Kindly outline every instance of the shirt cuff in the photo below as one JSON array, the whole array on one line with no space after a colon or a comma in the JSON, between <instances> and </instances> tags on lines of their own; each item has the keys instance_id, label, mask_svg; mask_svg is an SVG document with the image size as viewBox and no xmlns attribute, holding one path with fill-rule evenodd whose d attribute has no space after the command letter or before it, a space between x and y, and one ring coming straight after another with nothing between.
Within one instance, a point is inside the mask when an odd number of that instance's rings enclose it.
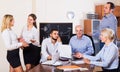
<instances>
[{"instance_id":1,"label":"shirt cuff","mask_svg":"<svg viewBox=\"0 0 120 72\"><path fill-rule=\"evenodd\" d=\"M22 43L18 43L18 47L22 46Z\"/></svg>"},{"instance_id":2,"label":"shirt cuff","mask_svg":"<svg viewBox=\"0 0 120 72\"><path fill-rule=\"evenodd\" d=\"M84 58L88 58L87 55L83 54L83 56Z\"/></svg>"},{"instance_id":3,"label":"shirt cuff","mask_svg":"<svg viewBox=\"0 0 120 72\"><path fill-rule=\"evenodd\" d=\"M90 64L94 64L94 61L90 61Z\"/></svg>"}]
</instances>

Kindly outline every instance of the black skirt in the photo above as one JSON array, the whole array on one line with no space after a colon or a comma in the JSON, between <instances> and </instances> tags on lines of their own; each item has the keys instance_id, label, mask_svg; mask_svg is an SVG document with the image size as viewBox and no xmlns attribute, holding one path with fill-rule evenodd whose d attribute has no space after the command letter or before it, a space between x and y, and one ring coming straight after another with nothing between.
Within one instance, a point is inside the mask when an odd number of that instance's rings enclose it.
<instances>
[{"instance_id":1,"label":"black skirt","mask_svg":"<svg viewBox=\"0 0 120 72\"><path fill-rule=\"evenodd\" d=\"M25 47L23 50L23 54L25 66L27 64L29 64L35 65L39 64L40 56L40 52L42 50L38 47L32 44L29 44L29 47Z\"/></svg>"},{"instance_id":2,"label":"black skirt","mask_svg":"<svg viewBox=\"0 0 120 72\"><path fill-rule=\"evenodd\" d=\"M7 51L7 59L10 65L14 68L19 67L17 66L21 66L20 58L19 53L19 49L14 49L16 50Z\"/></svg>"}]
</instances>

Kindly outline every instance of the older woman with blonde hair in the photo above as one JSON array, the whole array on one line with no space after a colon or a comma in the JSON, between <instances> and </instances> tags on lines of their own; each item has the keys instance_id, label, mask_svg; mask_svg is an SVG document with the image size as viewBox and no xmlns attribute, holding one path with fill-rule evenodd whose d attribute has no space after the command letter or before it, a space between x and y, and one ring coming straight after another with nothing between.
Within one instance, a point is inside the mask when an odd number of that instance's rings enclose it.
<instances>
[{"instance_id":1,"label":"older woman with blonde hair","mask_svg":"<svg viewBox=\"0 0 120 72\"><path fill-rule=\"evenodd\" d=\"M118 64L119 59L118 58L119 54L118 47L113 43L114 39L114 31L112 29L106 28L102 30L101 29L100 39L101 41L105 43L105 44L102 49L96 56L92 56L82 55L83 59L84 57L84 62L88 64L92 64L97 66L101 66L103 70L103 72L118 72L117 68L118 70L118 66L119 62Z\"/></svg>"},{"instance_id":2,"label":"older woman with blonde hair","mask_svg":"<svg viewBox=\"0 0 120 72\"><path fill-rule=\"evenodd\" d=\"M5 46L7 50L7 61L9 62L10 66L10 71L8 72L23 72L23 69L21 65L19 53L19 48L23 46L24 47L28 46L28 45L24 40L20 40L20 43L18 40L17 36L13 31L11 27L14 26L14 19L12 15L8 14L7 14L5 15L4 15L2 23L1 30L2 35L5 45Z\"/></svg>"}]
</instances>

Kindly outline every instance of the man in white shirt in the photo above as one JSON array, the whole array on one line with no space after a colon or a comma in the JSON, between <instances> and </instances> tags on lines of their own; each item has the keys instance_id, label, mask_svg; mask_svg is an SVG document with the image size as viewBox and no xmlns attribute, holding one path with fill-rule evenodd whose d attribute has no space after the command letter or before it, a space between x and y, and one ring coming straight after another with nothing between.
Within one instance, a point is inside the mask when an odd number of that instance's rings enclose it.
<instances>
[{"instance_id":1,"label":"man in white shirt","mask_svg":"<svg viewBox=\"0 0 120 72\"><path fill-rule=\"evenodd\" d=\"M54 55L55 52L56 54L57 50L58 52L57 47L62 44L61 40L59 36L59 31L56 29L52 29L50 33L50 37L43 40L41 50L42 48L41 52L42 56L41 58L41 62L48 60L51 60L53 55Z\"/></svg>"}]
</instances>

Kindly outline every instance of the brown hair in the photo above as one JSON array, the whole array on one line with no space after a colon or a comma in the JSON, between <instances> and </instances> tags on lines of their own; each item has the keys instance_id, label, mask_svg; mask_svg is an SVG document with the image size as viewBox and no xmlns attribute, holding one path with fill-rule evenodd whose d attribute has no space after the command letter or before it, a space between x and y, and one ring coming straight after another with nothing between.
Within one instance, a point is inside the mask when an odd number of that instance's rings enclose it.
<instances>
[{"instance_id":1,"label":"brown hair","mask_svg":"<svg viewBox=\"0 0 120 72\"><path fill-rule=\"evenodd\" d=\"M35 28L36 27L37 29L36 19L37 19L36 15L32 13L33 14L29 14L29 16L31 16L33 18L34 22L33 24Z\"/></svg>"},{"instance_id":2,"label":"brown hair","mask_svg":"<svg viewBox=\"0 0 120 72\"><path fill-rule=\"evenodd\" d=\"M107 2L107 4L110 4L110 9L114 9L115 7L114 3L110 2Z\"/></svg>"}]
</instances>

